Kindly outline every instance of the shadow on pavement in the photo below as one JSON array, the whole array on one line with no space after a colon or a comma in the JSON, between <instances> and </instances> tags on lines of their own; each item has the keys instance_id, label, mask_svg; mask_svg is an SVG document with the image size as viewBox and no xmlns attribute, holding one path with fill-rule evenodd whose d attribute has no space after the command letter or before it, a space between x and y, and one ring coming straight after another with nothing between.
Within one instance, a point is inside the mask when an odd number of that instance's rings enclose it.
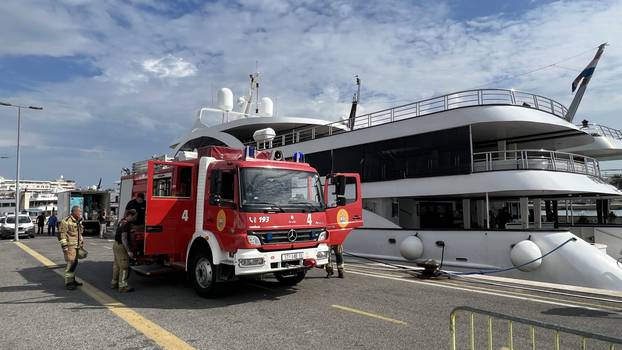
<instances>
[{"instance_id":1,"label":"shadow on pavement","mask_svg":"<svg viewBox=\"0 0 622 350\"><path fill-rule=\"evenodd\" d=\"M176 309L211 309L240 304L277 300L283 297L297 292L297 287L290 287L284 286L274 280L245 280L221 283L217 287L215 297L210 299L202 298L196 294L185 274L181 272L158 276L142 276L132 271L129 282L137 290L132 293L120 293L110 288L110 283L112 264L107 261L86 261L78 263L77 278L87 282L131 308ZM6 292L35 291L39 290L47 295L43 301L38 298L22 299L6 302L0 302L0 304L41 303L63 303L74 302L83 303L85 307L104 308L85 294L78 291L69 291L64 288L63 278L48 268L41 266L21 269L16 271L29 283L25 285L0 287L0 293ZM64 271L64 265L53 269Z\"/></svg>"},{"instance_id":2,"label":"shadow on pavement","mask_svg":"<svg viewBox=\"0 0 622 350\"><path fill-rule=\"evenodd\" d=\"M576 317L597 317L601 318L605 317L615 319L622 319L622 317L610 316L615 314L605 311L586 309L582 308L568 307L561 307L559 308L552 308L548 310L542 312L542 314L549 315L559 316Z\"/></svg>"}]
</instances>

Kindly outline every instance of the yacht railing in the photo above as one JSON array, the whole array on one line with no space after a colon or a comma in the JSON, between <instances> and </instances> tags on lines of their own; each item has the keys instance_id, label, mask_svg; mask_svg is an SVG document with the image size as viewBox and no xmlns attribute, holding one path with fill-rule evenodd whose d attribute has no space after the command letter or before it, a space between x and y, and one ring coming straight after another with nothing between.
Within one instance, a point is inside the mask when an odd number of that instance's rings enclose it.
<instances>
[{"instance_id":1,"label":"yacht railing","mask_svg":"<svg viewBox=\"0 0 622 350\"><path fill-rule=\"evenodd\" d=\"M413 118L464 107L488 105L512 105L532 108L555 115L560 118L564 119L568 109L557 101L541 96L513 90L501 89L479 89L457 92L415 102L358 116L352 121L344 120L323 125L293 129L277 135L271 143L257 143L250 141L245 144L250 145L255 145L258 149L279 147L320 138ZM347 125L351 121L352 129Z\"/></svg>"},{"instance_id":2,"label":"yacht railing","mask_svg":"<svg viewBox=\"0 0 622 350\"><path fill-rule=\"evenodd\" d=\"M508 150L504 151L478 152L473 153L473 160L472 167L473 172L481 172L507 170L544 170L566 172L590 175L601 178L601 174L599 163L596 159L581 155L563 152L543 150Z\"/></svg>"},{"instance_id":3,"label":"yacht railing","mask_svg":"<svg viewBox=\"0 0 622 350\"><path fill-rule=\"evenodd\" d=\"M590 125L586 128L583 129L586 130L591 134L595 136L603 136L612 138L622 140L622 131L617 129L611 128L603 125L597 124L588 124Z\"/></svg>"}]
</instances>

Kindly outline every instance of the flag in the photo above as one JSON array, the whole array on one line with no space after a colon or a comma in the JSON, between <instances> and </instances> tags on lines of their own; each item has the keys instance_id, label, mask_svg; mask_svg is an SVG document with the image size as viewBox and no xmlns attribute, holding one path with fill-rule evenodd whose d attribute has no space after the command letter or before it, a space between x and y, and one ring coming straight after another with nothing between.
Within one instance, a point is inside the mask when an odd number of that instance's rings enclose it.
<instances>
[{"instance_id":1,"label":"flag","mask_svg":"<svg viewBox=\"0 0 622 350\"><path fill-rule=\"evenodd\" d=\"M598 48L598 51L593 59L588 65L576 78L572 83L572 92L574 92L582 81L585 84L587 84L595 70L597 64L604 50L606 43L602 43Z\"/></svg>"},{"instance_id":2,"label":"flag","mask_svg":"<svg viewBox=\"0 0 622 350\"><path fill-rule=\"evenodd\" d=\"M99 182L97 186L97 190L99 190L101 187L102 178L100 176Z\"/></svg>"}]
</instances>

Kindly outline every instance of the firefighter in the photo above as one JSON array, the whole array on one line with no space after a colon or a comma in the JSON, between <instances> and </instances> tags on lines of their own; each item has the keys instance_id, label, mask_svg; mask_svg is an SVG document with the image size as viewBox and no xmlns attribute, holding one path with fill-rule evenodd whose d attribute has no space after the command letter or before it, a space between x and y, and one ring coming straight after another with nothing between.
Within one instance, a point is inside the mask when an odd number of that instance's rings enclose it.
<instances>
[{"instance_id":1,"label":"firefighter","mask_svg":"<svg viewBox=\"0 0 622 350\"><path fill-rule=\"evenodd\" d=\"M114 258L113 265L113 274L111 284L111 288L114 289L118 288L120 293L132 292L134 289L128 285L129 271L129 264L130 260L133 256L131 245L131 231L132 223L136 221L138 215L136 209L130 209L126 211L125 216L119 223L115 236L115 241L113 247Z\"/></svg>"},{"instance_id":2,"label":"firefighter","mask_svg":"<svg viewBox=\"0 0 622 350\"><path fill-rule=\"evenodd\" d=\"M78 286L82 286L82 283L77 281L75 278L75 273L78 263L78 250L84 246L84 243L82 235L83 231L83 227L81 223L81 209L78 205L71 208L71 214L60 222L58 235L58 239L63 251L65 261L67 263L64 276L66 289L73 290Z\"/></svg>"},{"instance_id":3,"label":"firefighter","mask_svg":"<svg viewBox=\"0 0 622 350\"><path fill-rule=\"evenodd\" d=\"M338 274L338 278L344 278L344 268L343 249L343 245L339 244L339 245L331 245L331 251L335 253ZM326 278L329 278L334 275L334 269L332 259L332 254L329 254L329 261L325 268L327 273Z\"/></svg>"}]
</instances>

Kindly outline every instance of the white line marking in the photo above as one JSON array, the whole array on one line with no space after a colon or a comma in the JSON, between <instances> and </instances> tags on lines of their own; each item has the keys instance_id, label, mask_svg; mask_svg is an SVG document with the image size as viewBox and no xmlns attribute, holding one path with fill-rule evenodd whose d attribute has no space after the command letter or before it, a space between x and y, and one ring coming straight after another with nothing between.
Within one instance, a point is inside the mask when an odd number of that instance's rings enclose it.
<instances>
[{"instance_id":1,"label":"white line marking","mask_svg":"<svg viewBox=\"0 0 622 350\"><path fill-rule=\"evenodd\" d=\"M573 307L605 312L613 314L622 315L622 312L609 309L605 309L569 303L564 303L555 301L551 301L528 297L504 294L489 291L475 290L463 287L459 287L442 284L437 284L429 282L410 280L403 278L377 274L367 273L350 270L347 272L365 276L399 281L408 283L421 284L435 287L451 289L465 291L482 294L491 295L507 298L530 301L540 303L560 306Z\"/></svg>"}]
</instances>

